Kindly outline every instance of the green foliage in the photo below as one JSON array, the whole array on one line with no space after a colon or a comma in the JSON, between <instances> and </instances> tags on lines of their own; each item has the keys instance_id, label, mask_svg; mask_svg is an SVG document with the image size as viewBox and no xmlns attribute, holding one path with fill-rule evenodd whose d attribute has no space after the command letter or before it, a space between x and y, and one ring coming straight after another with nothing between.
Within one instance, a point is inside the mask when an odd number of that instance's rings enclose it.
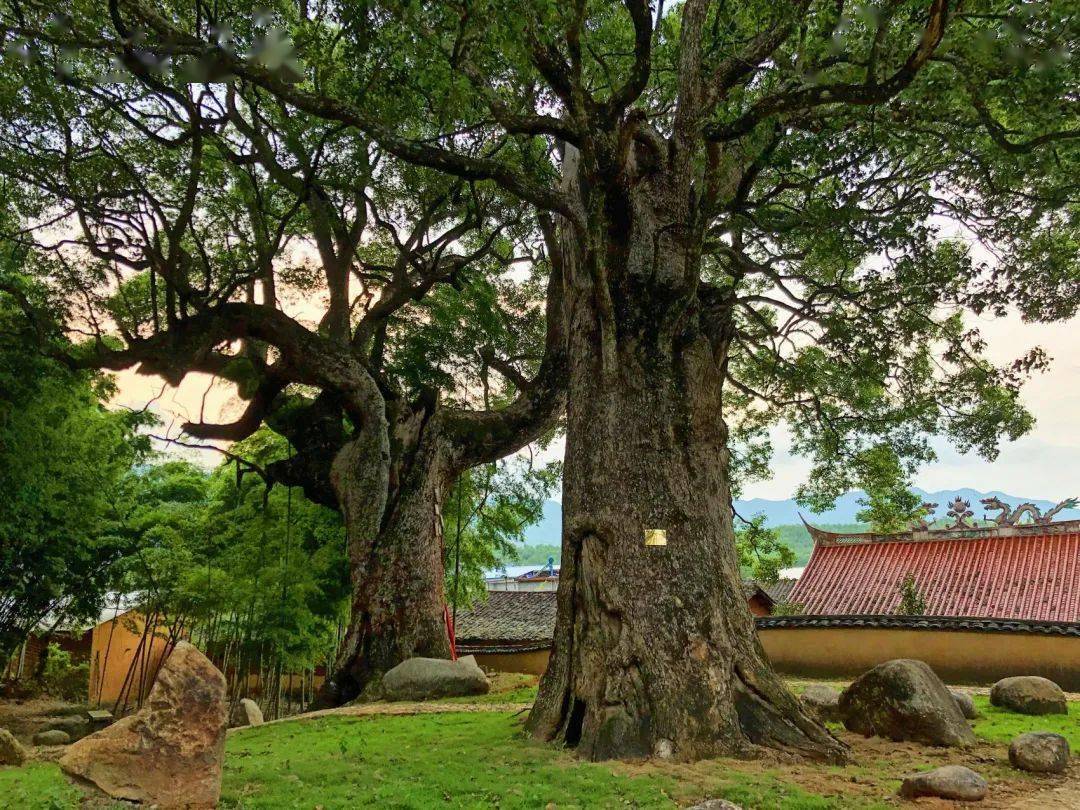
<instances>
[{"instance_id":1,"label":"green foliage","mask_svg":"<svg viewBox=\"0 0 1080 810\"><path fill-rule=\"evenodd\" d=\"M349 586L343 526L338 513L310 502L298 491L276 486L267 492L261 479L250 472L238 478L233 465L226 463L210 472L184 461L168 461L132 472L125 481L123 530L134 550L113 569L125 593L135 593L144 610L161 614L169 624L182 620L198 644L216 654L239 638L245 655L278 656L286 670L296 672L326 662L336 643L340 627L347 615ZM261 466L284 457L289 453L282 439L265 428L232 448L235 453Z\"/></svg>"},{"instance_id":2,"label":"green foliage","mask_svg":"<svg viewBox=\"0 0 1080 810\"><path fill-rule=\"evenodd\" d=\"M765 515L755 515L748 521L741 521L741 525L735 530L735 540L741 569L759 582L766 584L771 584L777 581L781 569L793 566L796 561L795 553L781 541L779 532L764 525Z\"/></svg>"},{"instance_id":3,"label":"green foliage","mask_svg":"<svg viewBox=\"0 0 1080 810\"><path fill-rule=\"evenodd\" d=\"M40 679L43 690L47 695L64 700L75 701L85 700L89 683L89 663L84 661L73 665L70 653L61 649L56 643L50 643L47 648L45 660Z\"/></svg>"},{"instance_id":4,"label":"green foliage","mask_svg":"<svg viewBox=\"0 0 1080 810\"><path fill-rule=\"evenodd\" d=\"M908 573L899 585L901 599L896 611L897 615L918 616L925 614L927 605L926 600L919 589L913 573Z\"/></svg>"},{"instance_id":5,"label":"green foliage","mask_svg":"<svg viewBox=\"0 0 1080 810\"><path fill-rule=\"evenodd\" d=\"M780 601L775 604L770 615L775 616L794 616L803 615L805 612L803 605L786 601Z\"/></svg>"},{"instance_id":6,"label":"green foliage","mask_svg":"<svg viewBox=\"0 0 1080 810\"><path fill-rule=\"evenodd\" d=\"M550 559L554 559L556 567L561 563L561 547L548 544L523 544L514 548L510 554L498 560L500 565L529 565L542 566L547 564Z\"/></svg>"},{"instance_id":7,"label":"green foliage","mask_svg":"<svg viewBox=\"0 0 1080 810\"><path fill-rule=\"evenodd\" d=\"M498 566L501 560L515 559L524 529L542 519L544 501L557 488L562 465L556 462L537 469L523 459L510 459L466 471L455 484L443 504L444 558L447 575L447 599L452 603L466 606L483 597L485 572Z\"/></svg>"},{"instance_id":8,"label":"green foliage","mask_svg":"<svg viewBox=\"0 0 1080 810\"><path fill-rule=\"evenodd\" d=\"M857 520L870 525L871 531L886 533L903 531L909 528L919 511L922 500L908 489L908 482L900 460L889 446L878 445L863 452L859 460L860 468L858 479L861 486L867 494L865 498L860 498L859 502L864 508L855 515Z\"/></svg>"},{"instance_id":9,"label":"green foliage","mask_svg":"<svg viewBox=\"0 0 1080 810\"><path fill-rule=\"evenodd\" d=\"M142 414L104 408L115 389L108 378L71 370L46 356L49 346L40 342L40 335L27 327L12 298L0 291L0 491L5 495L0 501L0 658L14 647L26 633L49 613L75 620L96 616L108 584L110 567L127 549L124 538L115 533L114 499L122 475L148 452L147 440L135 433L149 418ZM34 295L24 276L10 274L2 279ZM0 241L0 253L8 248Z\"/></svg>"}]
</instances>

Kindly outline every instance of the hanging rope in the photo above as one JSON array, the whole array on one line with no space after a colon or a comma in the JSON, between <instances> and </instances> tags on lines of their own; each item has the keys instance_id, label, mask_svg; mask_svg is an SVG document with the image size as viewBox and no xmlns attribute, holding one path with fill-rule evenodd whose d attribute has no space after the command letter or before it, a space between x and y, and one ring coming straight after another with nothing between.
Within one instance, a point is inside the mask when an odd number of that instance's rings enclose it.
<instances>
[{"instance_id":1,"label":"hanging rope","mask_svg":"<svg viewBox=\"0 0 1080 810\"><path fill-rule=\"evenodd\" d=\"M453 602L453 610L452 614L444 607L444 611L452 660L457 660L456 647L456 620L459 597L460 567L460 549L462 533L462 486L460 478L457 483L457 504L455 550Z\"/></svg>"}]
</instances>

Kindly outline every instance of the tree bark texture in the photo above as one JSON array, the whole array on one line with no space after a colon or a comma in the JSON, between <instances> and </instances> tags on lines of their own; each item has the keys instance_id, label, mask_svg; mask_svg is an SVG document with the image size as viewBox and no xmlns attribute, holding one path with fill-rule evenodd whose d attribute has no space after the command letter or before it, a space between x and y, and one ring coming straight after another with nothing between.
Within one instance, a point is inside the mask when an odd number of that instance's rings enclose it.
<instances>
[{"instance_id":1,"label":"tree bark texture","mask_svg":"<svg viewBox=\"0 0 1080 810\"><path fill-rule=\"evenodd\" d=\"M700 236L664 224L670 210L663 191L642 186L624 209L606 203L601 226L582 234L584 262L571 273L569 344L569 395L563 495L562 563L553 654L528 723L534 736L575 747L586 758L669 756L686 761L721 754L745 754L758 746L785 749L824 759L843 759L845 747L802 711L766 660L741 589L730 510L727 433L723 420L723 376L730 331L730 310L717 295L699 287L696 254ZM643 537L648 529L666 530L667 546L646 548Z\"/></svg>"},{"instance_id":2,"label":"tree bark texture","mask_svg":"<svg viewBox=\"0 0 1080 810\"><path fill-rule=\"evenodd\" d=\"M321 691L319 705L338 705L360 696L377 697L381 675L409 657L450 657L450 646L444 615L445 607L441 502L450 481L449 450L440 433L438 408L411 411L393 431L393 441L384 447L361 436L342 449L334 460L331 476L346 523L352 594L351 617L334 672ZM385 463L392 449L393 463Z\"/></svg>"}]
</instances>

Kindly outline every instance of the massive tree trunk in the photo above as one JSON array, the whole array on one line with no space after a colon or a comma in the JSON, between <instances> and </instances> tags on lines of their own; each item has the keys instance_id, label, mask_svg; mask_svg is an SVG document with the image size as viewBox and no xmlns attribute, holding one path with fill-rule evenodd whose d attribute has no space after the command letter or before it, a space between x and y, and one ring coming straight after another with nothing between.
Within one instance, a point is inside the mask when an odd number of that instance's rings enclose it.
<instances>
[{"instance_id":1,"label":"massive tree trunk","mask_svg":"<svg viewBox=\"0 0 1080 810\"><path fill-rule=\"evenodd\" d=\"M803 712L767 662L742 593L731 520L726 432L723 420L723 381L731 314L718 293L699 289L694 237L665 227L663 207L647 195L622 217L609 206L604 227L580 237L591 244L575 278L571 297L569 401L563 496L563 545L554 651L528 724L535 736L573 746L587 758L667 756L688 760L724 753L744 753L758 746L787 749L823 758L841 759L845 748ZM645 547L645 531L665 529L667 546Z\"/></svg>"},{"instance_id":2,"label":"massive tree trunk","mask_svg":"<svg viewBox=\"0 0 1080 810\"><path fill-rule=\"evenodd\" d=\"M336 706L360 696L377 697L381 675L404 660L414 656L448 658L450 650L445 611L441 501L451 481L450 449L441 436L438 405L409 412L395 430L389 447L383 448L360 437L341 450L334 461L331 476L346 523L352 594L350 622L331 679L324 685L319 703ZM380 463L376 455L391 450L393 459L389 464Z\"/></svg>"}]
</instances>

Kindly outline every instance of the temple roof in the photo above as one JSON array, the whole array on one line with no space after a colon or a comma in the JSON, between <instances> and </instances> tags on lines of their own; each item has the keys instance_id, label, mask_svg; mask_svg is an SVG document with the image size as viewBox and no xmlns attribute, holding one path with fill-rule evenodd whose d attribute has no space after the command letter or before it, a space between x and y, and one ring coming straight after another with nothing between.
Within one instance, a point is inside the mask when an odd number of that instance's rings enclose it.
<instances>
[{"instance_id":1,"label":"temple roof","mask_svg":"<svg viewBox=\"0 0 1080 810\"><path fill-rule=\"evenodd\" d=\"M458 614L455 634L459 643L468 645L480 642L540 642L550 644L554 632L557 595L555 591L489 591L485 602L478 603L471 609Z\"/></svg>"},{"instance_id":2,"label":"temple roof","mask_svg":"<svg viewBox=\"0 0 1080 810\"><path fill-rule=\"evenodd\" d=\"M800 605L804 614L823 615L894 614L900 602L900 584L909 573L914 577L917 590L926 602L925 615L1049 621L1080 622L1080 520L1045 524L999 525L938 530L917 530L896 534L849 534L829 532L808 526L815 544L808 566L789 596L790 602Z\"/></svg>"}]
</instances>

